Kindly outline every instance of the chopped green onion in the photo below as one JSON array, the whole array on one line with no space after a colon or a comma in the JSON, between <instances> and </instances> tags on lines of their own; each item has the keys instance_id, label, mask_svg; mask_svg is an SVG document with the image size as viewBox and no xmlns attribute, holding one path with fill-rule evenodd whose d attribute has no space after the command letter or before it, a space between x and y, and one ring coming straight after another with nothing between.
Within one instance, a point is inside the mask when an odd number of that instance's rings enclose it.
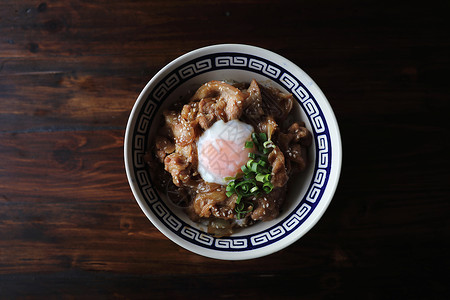
<instances>
[{"instance_id":1,"label":"chopped green onion","mask_svg":"<svg viewBox=\"0 0 450 300\"><path fill-rule=\"evenodd\" d=\"M265 176L264 174L257 174L255 177L255 179L259 182L264 182Z\"/></svg>"},{"instance_id":2,"label":"chopped green onion","mask_svg":"<svg viewBox=\"0 0 450 300\"><path fill-rule=\"evenodd\" d=\"M248 181L243 181L239 183L235 186L235 188L239 188L243 189L251 182L247 180Z\"/></svg>"},{"instance_id":3,"label":"chopped green onion","mask_svg":"<svg viewBox=\"0 0 450 300\"><path fill-rule=\"evenodd\" d=\"M270 174L270 173L269 169L265 168L264 169L260 168L259 173Z\"/></svg>"},{"instance_id":4,"label":"chopped green onion","mask_svg":"<svg viewBox=\"0 0 450 300\"><path fill-rule=\"evenodd\" d=\"M254 162L254 160L253 159L249 159L247 162L246 166L249 168L251 168L251 167Z\"/></svg>"},{"instance_id":5,"label":"chopped green onion","mask_svg":"<svg viewBox=\"0 0 450 300\"><path fill-rule=\"evenodd\" d=\"M238 197L236 201L236 204L239 204L242 198L242 195L238 194Z\"/></svg>"},{"instance_id":6,"label":"chopped green onion","mask_svg":"<svg viewBox=\"0 0 450 300\"><path fill-rule=\"evenodd\" d=\"M265 133L261 133L260 132L259 137L262 142L266 142L267 140L267 135Z\"/></svg>"},{"instance_id":7,"label":"chopped green onion","mask_svg":"<svg viewBox=\"0 0 450 300\"><path fill-rule=\"evenodd\" d=\"M275 148L275 146L271 140L267 140L267 141L263 143L264 148Z\"/></svg>"},{"instance_id":8,"label":"chopped green onion","mask_svg":"<svg viewBox=\"0 0 450 300\"><path fill-rule=\"evenodd\" d=\"M238 204L237 205L235 209L235 210L237 214L237 219L240 219L245 216L245 214L249 213L249 212L253 211L253 207L252 203L246 202L242 202ZM244 210L244 209L247 204L247 210Z\"/></svg>"},{"instance_id":9,"label":"chopped green onion","mask_svg":"<svg viewBox=\"0 0 450 300\"><path fill-rule=\"evenodd\" d=\"M253 142L256 144L258 144L258 138L256 133L252 133L251 137L252 137Z\"/></svg>"},{"instance_id":10,"label":"chopped green onion","mask_svg":"<svg viewBox=\"0 0 450 300\"><path fill-rule=\"evenodd\" d=\"M238 203L237 202L237 207L241 212L244 207L244 203L242 202Z\"/></svg>"},{"instance_id":11,"label":"chopped green onion","mask_svg":"<svg viewBox=\"0 0 450 300\"><path fill-rule=\"evenodd\" d=\"M273 188L273 184L270 182L265 182L263 185L263 189L266 193L267 194L271 192Z\"/></svg>"},{"instance_id":12,"label":"chopped green onion","mask_svg":"<svg viewBox=\"0 0 450 300\"><path fill-rule=\"evenodd\" d=\"M248 153L248 162L240 168L244 174L238 174L237 177L226 177L225 180L229 181L225 191L228 198L235 194L237 195L235 211L236 213L236 218L239 219L243 217L254 209L254 204L248 197L254 197L254 199L263 192L267 194L273 190L273 184L270 182L271 178L271 167L268 158L268 154L276 147L272 141L267 138L267 134L263 132L261 133L251 133L251 141L245 141L245 148L251 149L252 148L256 149L255 152Z\"/></svg>"},{"instance_id":13,"label":"chopped green onion","mask_svg":"<svg viewBox=\"0 0 450 300\"><path fill-rule=\"evenodd\" d=\"M254 192L258 191L259 188L256 186L254 186L250 191L250 193L256 193Z\"/></svg>"}]
</instances>

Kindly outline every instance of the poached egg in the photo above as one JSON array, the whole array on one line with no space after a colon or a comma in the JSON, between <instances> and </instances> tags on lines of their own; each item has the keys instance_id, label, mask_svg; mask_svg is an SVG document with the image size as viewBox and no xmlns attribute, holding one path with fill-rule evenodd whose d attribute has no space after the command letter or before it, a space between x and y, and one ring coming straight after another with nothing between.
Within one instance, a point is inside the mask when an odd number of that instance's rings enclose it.
<instances>
[{"instance_id":1,"label":"poached egg","mask_svg":"<svg viewBox=\"0 0 450 300\"><path fill-rule=\"evenodd\" d=\"M249 159L248 155L254 148L246 148L245 143L251 140L251 135L254 130L252 126L237 120L231 120L227 122L220 120L217 121L199 137L197 144L198 158L198 171L202 178L207 182L225 185L230 181L224 178L231 177L235 177L241 170L241 166L245 165Z\"/></svg>"}]
</instances>

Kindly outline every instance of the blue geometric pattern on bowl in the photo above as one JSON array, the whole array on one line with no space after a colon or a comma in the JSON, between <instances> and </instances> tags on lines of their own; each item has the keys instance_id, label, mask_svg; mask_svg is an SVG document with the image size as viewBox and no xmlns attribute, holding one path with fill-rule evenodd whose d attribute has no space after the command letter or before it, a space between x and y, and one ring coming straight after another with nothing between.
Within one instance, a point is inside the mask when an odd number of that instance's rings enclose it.
<instances>
[{"instance_id":1,"label":"blue geometric pattern on bowl","mask_svg":"<svg viewBox=\"0 0 450 300\"><path fill-rule=\"evenodd\" d=\"M257 56L240 53L223 52L200 57L182 65L174 70L159 82L155 86L143 104L143 108L138 115L136 124L132 131L132 161L134 174L139 188L148 206L157 218L166 225L170 230L183 239L194 244L211 249L223 251L247 251L267 246L287 236L300 226L314 210L319 202L326 187L330 175L332 148L327 123L320 107L312 95L304 85L290 73L279 65ZM177 217L167 206L153 187L152 182L144 161L145 148L148 143L148 138L150 126L161 104L174 88L196 75L226 68L231 68L249 71L262 75L276 82L292 93L299 104L306 113L312 127L313 140L315 144L316 156L313 176L305 195L293 212L273 226L257 234L240 236L216 238L193 227Z\"/></svg>"}]
</instances>

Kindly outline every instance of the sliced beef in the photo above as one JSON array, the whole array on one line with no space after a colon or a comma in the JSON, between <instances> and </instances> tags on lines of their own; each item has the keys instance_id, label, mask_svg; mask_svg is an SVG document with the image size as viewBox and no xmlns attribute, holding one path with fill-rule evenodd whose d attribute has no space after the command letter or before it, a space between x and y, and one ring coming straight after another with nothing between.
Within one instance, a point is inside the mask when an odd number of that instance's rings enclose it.
<instances>
[{"instance_id":1,"label":"sliced beef","mask_svg":"<svg viewBox=\"0 0 450 300\"><path fill-rule=\"evenodd\" d=\"M274 117L268 116L265 119L259 122L257 127L259 132L261 132L266 133L269 140L271 140L273 135L274 135L278 128L278 125L273 118Z\"/></svg>"},{"instance_id":2,"label":"sliced beef","mask_svg":"<svg viewBox=\"0 0 450 300\"><path fill-rule=\"evenodd\" d=\"M258 84L256 80L252 80L247 90L248 96L244 101L243 107L244 109L244 114L246 118L254 119L258 119L262 116L264 115L264 111L262 107L262 98L261 91Z\"/></svg>"},{"instance_id":3,"label":"sliced beef","mask_svg":"<svg viewBox=\"0 0 450 300\"><path fill-rule=\"evenodd\" d=\"M238 119L241 117L243 110L243 102L248 95L232 85L219 81L211 81L206 83L200 87L191 99L191 102L200 102L199 106L199 110L202 115L205 116L208 121L207 123L203 122L201 123L205 125L208 124L213 120L221 119L226 122L233 119Z\"/></svg>"},{"instance_id":4,"label":"sliced beef","mask_svg":"<svg viewBox=\"0 0 450 300\"><path fill-rule=\"evenodd\" d=\"M279 188L273 189L271 193L262 195L256 200L255 210L252 212L251 217L254 220L267 221L271 220L275 218L279 215L280 208L284 201L286 193L286 186Z\"/></svg>"},{"instance_id":5,"label":"sliced beef","mask_svg":"<svg viewBox=\"0 0 450 300\"><path fill-rule=\"evenodd\" d=\"M292 174L294 172L302 171L306 166L306 147L310 146L312 139L311 134L308 129L301 125L297 123L293 123L288 129L286 133L280 132L277 135L277 143L287 159L286 164L288 174Z\"/></svg>"},{"instance_id":6,"label":"sliced beef","mask_svg":"<svg viewBox=\"0 0 450 300\"><path fill-rule=\"evenodd\" d=\"M288 93L284 93L277 89L270 87L265 87L260 84L260 88L263 101L262 102L262 106L265 114L271 116L278 122L284 121L287 117L293 106L294 100L293 95Z\"/></svg>"},{"instance_id":7,"label":"sliced beef","mask_svg":"<svg viewBox=\"0 0 450 300\"><path fill-rule=\"evenodd\" d=\"M155 148L157 158L158 158L161 163L163 163L165 158L167 154L172 154L175 150L175 144L172 142L166 137L161 136L157 136L156 139L155 144L156 150Z\"/></svg>"},{"instance_id":8,"label":"sliced beef","mask_svg":"<svg viewBox=\"0 0 450 300\"><path fill-rule=\"evenodd\" d=\"M217 207L225 204L228 199L226 195L225 189L221 188L207 192L202 193L198 192L193 200L192 207L194 212L200 217L207 218L214 214L218 214Z\"/></svg>"},{"instance_id":9,"label":"sliced beef","mask_svg":"<svg viewBox=\"0 0 450 300\"><path fill-rule=\"evenodd\" d=\"M270 164L272 167L272 176L271 183L272 183L274 187L283 187L287 182L289 178L287 174L287 173L285 165L285 158L282 151L276 146L271 152L268 156L268 160Z\"/></svg>"},{"instance_id":10,"label":"sliced beef","mask_svg":"<svg viewBox=\"0 0 450 300\"><path fill-rule=\"evenodd\" d=\"M179 114L174 111L165 111L164 113L166 125L170 128L172 134L175 140L175 143L179 144L183 146L194 142L197 137L199 133L197 129L197 121L190 121L183 118Z\"/></svg>"},{"instance_id":11,"label":"sliced beef","mask_svg":"<svg viewBox=\"0 0 450 300\"><path fill-rule=\"evenodd\" d=\"M167 170L171 174L174 184L179 187L190 180L191 165L184 156L179 154L175 152L165 157L164 162L166 172Z\"/></svg>"}]
</instances>

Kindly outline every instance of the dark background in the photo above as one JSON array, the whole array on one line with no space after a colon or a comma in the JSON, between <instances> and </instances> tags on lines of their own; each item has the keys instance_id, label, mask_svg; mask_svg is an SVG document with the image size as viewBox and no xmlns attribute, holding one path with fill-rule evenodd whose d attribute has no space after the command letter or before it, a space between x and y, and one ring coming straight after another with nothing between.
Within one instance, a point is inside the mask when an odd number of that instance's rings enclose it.
<instances>
[{"instance_id":1,"label":"dark background","mask_svg":"<svg viewBox=\"0 0 450 300\"><path fill-rule=\"evenodd\" d=\"M257 299L450 299L448 275L449 267L449 93L450 39L448 18L450 6L448 1L169 1L46 1L4 0L0 3L0 299L54 298L131 299L137 298L214 299L244 297ZM141 212L128 186L123 163L123 142L127 118L140 91L156 72L173 59L191 50L216 43L245 43L272 50L296 63L312 77L325 93L334 110L340 126L344 152L341 179L333 201L319 223L301 239L282 251L260 259L234 262L208 259L186 251L164 237Z\"/></svg>"}]
</instances>

